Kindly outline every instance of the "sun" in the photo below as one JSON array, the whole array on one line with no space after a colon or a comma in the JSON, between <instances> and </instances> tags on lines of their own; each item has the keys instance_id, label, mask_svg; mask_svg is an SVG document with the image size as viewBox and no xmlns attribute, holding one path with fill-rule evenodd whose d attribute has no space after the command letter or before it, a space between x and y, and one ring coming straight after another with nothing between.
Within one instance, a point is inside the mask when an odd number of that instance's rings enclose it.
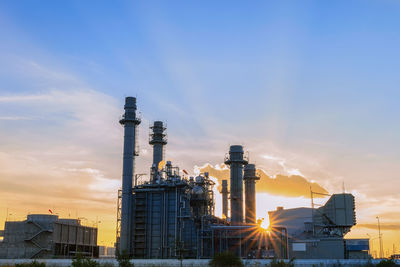
<instances>
[{"instance_id":1,"label":"sun","mask_svg":"<svg viewBox=\"0 0 400 267\"><path fill-rule=\"evenodd\" d=\"M258 220L258 223L261 229L267 232L269 232L270 228L269 221L267 220L264 219L266 218L262 218Z\"/></svg>"}]
</instances>

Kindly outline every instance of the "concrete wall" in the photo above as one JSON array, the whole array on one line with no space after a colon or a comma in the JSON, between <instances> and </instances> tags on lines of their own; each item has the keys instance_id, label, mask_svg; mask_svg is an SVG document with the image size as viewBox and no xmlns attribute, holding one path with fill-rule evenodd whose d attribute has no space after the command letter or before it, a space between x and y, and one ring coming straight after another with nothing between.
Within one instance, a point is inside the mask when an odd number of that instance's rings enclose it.
<instances>
[{"instance_id":1,"label":"concrete wall","mask_svg":"<svg viewBox=\"0 0 400 267\"><path fill-rule=\"evenodd\" d=\"M314 260L296 260L294 263L295 267L299 267L320 266L332 267L336 266L341 265L341 266L358 267L363 264L367 264L369 260L320 260L316 259ZM179 260L164 259L154 260L149 259L147 260L130 260L135 266L146 267L160 267L179 266L180 264ZM64 259L59 259L55 260L51 259L45 260L40 260L39 258L38 262L45 262L47 266L64 267L71 266L72 260ZM186 260L183 260L183 266L188 267L202 267L208 266L209 260L195 260L190 259ZM265 266L271 262L271 260L244 260L243 262L245 266L256 267ZM33 260L24 259L8 260L0 259L0 266L12 266L17 263L28 263ZM98 262L102 264L107 264L111 265L118 266L117 260L113 259L99 259ZM375 264L379 263L380 260L372 260L371 262ZM400 265L400 260L395 261Z\"/></svg>"}]
</instances>

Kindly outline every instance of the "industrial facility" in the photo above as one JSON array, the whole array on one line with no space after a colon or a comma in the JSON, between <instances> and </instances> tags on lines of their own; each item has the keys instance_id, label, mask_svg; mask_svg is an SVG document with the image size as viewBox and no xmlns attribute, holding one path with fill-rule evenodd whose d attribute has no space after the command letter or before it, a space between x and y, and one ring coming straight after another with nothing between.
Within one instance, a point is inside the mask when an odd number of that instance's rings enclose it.
<instances>
[{"instance_id":1,"label":"industrial facility","mask_svg":"<svg viewBox=\"0 0 400 267\"><path fill-rule=\"evenodd\" d=\"M281 207L270 213L270 229L263 229L256 219L256 182L260 179L255 164L250 164L242 145L232 145L224 159L225 164L230 167L230 180L222 180L222 218L215 216L214 212L215 198L213 191L214 183L207 173L201 173L195 177L191 177L169 161L165 161L166 129L162 121L155 121L151 128L149 144L153 146L153 162L150 168L148 181L137 183L135 173L135 159L138 155L137 142L137 127L142 122L136 114L136 97L126 97L124 106L125 112L119 122L124 128L122 187L118 194L117 227L117 251L126 253L135 258L211 258L217 253L229 250L243 258L309 258L330 259L359 258L368 256L365 240L347 240L343 237L356 223L354 197L350 194L333 194L324 206L317 208L304 208L285 210Z\"/></svg>"},{"instance_id":2,"label":"industrial facility","mask_svg":"<svg viewBox=\"0 0 400 267\"><path fill-rule=\"evenodd\" d=\"M3 240L0 244L0 258L5 259L23 258L27 259L34 258L68 258L76 256L78 253L84 256L91 257L98 257L99 251L97 244L97 228L82 225L79 219L61 219L57 215L35 214L27 215L27 219L23 221L6 221L3 236Z\"/></svg>"}]
</instances>

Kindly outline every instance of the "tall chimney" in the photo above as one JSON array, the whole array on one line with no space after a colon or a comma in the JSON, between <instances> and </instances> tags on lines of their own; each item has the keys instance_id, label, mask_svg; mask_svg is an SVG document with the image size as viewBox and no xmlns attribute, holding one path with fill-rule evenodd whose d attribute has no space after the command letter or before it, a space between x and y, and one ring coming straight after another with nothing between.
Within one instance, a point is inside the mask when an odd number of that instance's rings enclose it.
<instances>
[{"instance_id":1,"label":"tall chimney","mask_svg":"<svg viewBox=\"0 0 400 267\"><path fill-rule=\"evenodd\" d=\"M125 112L120 121L120 124L124 126L124 137L123 160L122 188L121 213L120 249L120 252L125 252L131 254L131 239L132 235L131 233L133 217L132 216L132 183L134 172L134 161L138 151L135 151L136 145L136 126L140 124L140 119L136 117L136 97L126 97L124 108Z\"/></svg>"},{"instance_id":2,"label":"tall chimney","mask_svg":"<svg viewBox=\"0 0 400 267\"><path fill-rule=\"evenodd\" d=\"M261 178L256 175L256 169L255 164L249 164L245 166L244 171L245 191L245 219L246 223L255 224L256 222L256 198L255 194L256 194L255 186L256 180L258 180Z\"/></svg>"},{"instance_id":3,"label":"tall chimney","mask_svg":"<svg viewBox=\"0 0 400 267\"><path fill-rule=\"evenodd\" d=\"M222 196L222 215L224 218L228 218L228 187L227 180L222 180L222 188L221 192Z\"/></svg>"},{"instance_id":4,"label":"tall chimney","mask_svg":"<svg viewBox=\"0 0 400 267\"><path fill-rule=\"evenodd\" d=\"M153 147L153 166L155 167L155 171L159 170L158 169L159 161L160 163L163 159L164 145L168 144L167 143L166 135L164 132L166 128L163 126L163 122L161 121L155 121L154 124L149 128L153 130L150 134L149 144L154 146ZM154 178L153 176L152 179Z\"/></svg>"},{"instance_id":5,"label":"tall chimney","mask_svg":"<svg viewBox=\"0 0 400 267\"><path fill-rule=\"evenodd\" d=\"M231 207L231 221L232 225L239 225L243 223L243 167L247 164L247 160L244 159L243 154L244 154L243 147L239 145L230 145L229 157L225 159L225 164L230 165L230 185Z\"/></svg>"}]
</instances>

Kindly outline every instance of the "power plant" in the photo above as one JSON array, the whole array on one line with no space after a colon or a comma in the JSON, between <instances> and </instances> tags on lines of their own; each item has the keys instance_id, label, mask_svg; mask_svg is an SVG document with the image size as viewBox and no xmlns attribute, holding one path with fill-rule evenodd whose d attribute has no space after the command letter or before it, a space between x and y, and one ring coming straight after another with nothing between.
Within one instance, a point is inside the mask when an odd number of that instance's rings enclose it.
<instances>
[{"instance_id":1,"label":"power plant","mask_svg":"<svg viewBox=\"0 0 400 267\"><path fill-rule=\"evenodd\" d=\"M354 195L346 193L329 195L311 191L311 208L286 209L279 207L274 211L269 211L269 229L261 228L261 220L257 220L256 211L257 182L261 180L256 165L249 162L249 157L242 145L231 145L227 154L221 157L230 170L230 179L221 181L222 209L222 217L215 216L215 181L206 171L193 177L170 161L165 161L165 147L168 143L165 124L161 121L156 121L150 126L149 143L153 148L153 157L147 181L138 182L139 174L135 173L135 162L138 155L137 128L142 121L137 114L136 98L128 96L125 100L124 113L118 122L124 127L122 187L118 192L116 246L116 252L127 254L131 257L139 259L209 259L218 253L229 251L244 259L266 259L270 258L287 259L365 259L369 257L369 239L346 239L345 236L356 223ZM80 254L96 258L99 254L99 248L97 244L97 228L85 226L77 219L61 219L56 215L30 214L25 221L6 221L5 230L0 232L0 258L69 258ZM325 205L314 208L313 194L330 196Z\"/></svg>"},{"instance_id":2,"label":"power plant","mask_svg":"<svg viewBox=\"0 0 400 267\"><path fill-rule=\"evenodd\" d=\"M313 207L287 210L280 209L270 213L270 229L262 229L256 218L256 183L260 179L255 164L250 164L242 145L232 145L224 159L225 164L230 167L229 188L227 179L222 181L222 219L214 214L215 198L212 188L216 185L207 173L201 173L195 177L189 177L170 161L165 161L166 129L162 121L155 121L151 128L149 144L153 146L153 162L150 168L150 180L136 184L135 169L135 158L138 154L136 129L141 121L136 115L136 97L126 97L124 106L125 112L120 121L124 128L122 187L118 194L117 227L117 251L126 253L135 258L151 259L162 258L211 258L217 253L229 250L243 258L314 258L339 259L357 257L365 257L369 248L365 244L365 239L355 240L344 239L344 235L356 224L354 197L350 194L333 194L326 205L317 209Z\"/></svg>"}]
</instances>

